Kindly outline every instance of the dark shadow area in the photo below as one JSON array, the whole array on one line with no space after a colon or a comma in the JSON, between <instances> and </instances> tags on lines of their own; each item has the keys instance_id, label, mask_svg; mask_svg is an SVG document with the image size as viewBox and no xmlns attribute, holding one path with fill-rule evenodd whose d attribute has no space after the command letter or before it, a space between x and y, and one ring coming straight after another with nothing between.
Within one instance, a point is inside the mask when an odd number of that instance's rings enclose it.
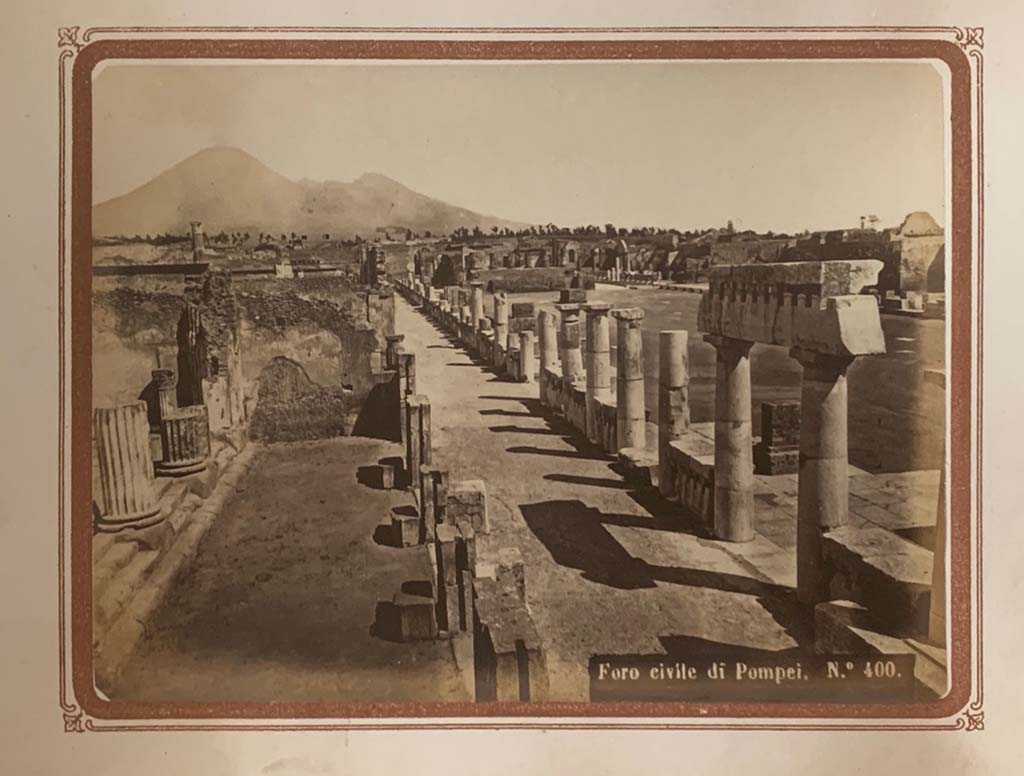
<instances>
[{"instance_id":1,"label":"dark shadow area","mask_svg":"<svg viewBox=\"0 0 1024 776\"><path fill-rule=\"evenodd\" d=\"M377 601L375 619L370 628L370 634L375 637L386 641L402 643L398 609L391 601Z\"/></svg>"},{"instance_id":2,"label":"dark shadow area","mask_svg":"<svg viewBox=\"0 0 1024 776\"><path fill-rule=\"evenodd\" d=\"M392 509L393 514L400 516L418 517L419 513L414 505L402 505Z\"/></svg>"},{"instance_id":3,"label":"dark shadow area","mask_svg":"<svg viewBox=\"0 0 1024 776\"><path fill-rule=\"evenodd\" d=\"M427 348L430 349L451 349L451 345L428 345Z\"/></svg>"},{"instance_id":4,"label":"dark shadow area","mask_svg":"<svg viewBox=\"0 0 1024 776\"><path fill-rule=\"evenodd\" d=\"M547 449L530 446L515 446L506 449L506 452L547 456L574 459L585 459L600 460L602 457L577 452Z\"/></svg>"},{"instance_id":5,"label":"dark shadow area","mask_svg":"<svg viewBox=\"0 0 1024 776\"><path fill-rule=\"evenodd\" d=\"M592 477L577 475L547 474L542 478L552 481L585 486L626 490L630 488L628 484L617 479Z\"/></svg>"},{"instance_id":6,"label":"dark shadow area","mask_svg":"<svg viewBox=\"0 0 1024 776\"><path fill-rule=\"evenodd\" d=\"M431 583L427 580L410 580L402 583L401 588L401 592L426 598L433 598L433 589Z\"/></svg>"},{"instance_id":7,"label":"dark shadow area","mask_svg":"<svg viewBox=\"0 0 1024 776\"><path fill-rule=\"evenodd\" d=\"M398 488L405 478L405 461L404 457L398 456L390 456L379 459L378 464L381 466L388 466L392 467L394 473L395 487Z\"/></svg>"},{"instance_id":8,"label":"dark shadow area","mask_svg":"<svg viewBox=\"0 0 1024 776\"><path fill-rule=\"evenodd\" d=\"M560 436L560 432L554 431L549 429L521 427L512 425L505 425L501 426L491 426L488 430L493 432L502 433L508 433L531 434L541 435Z\"/></svg>"},{"instance_id":9,"label":"dark shadow area","mask_svg":"<svg viewBox=\"0 0 1024 776\"><path fill-rule=\"evenodd\" d=\"M397 410L399 403L399 374L393 371L385 381L375 384L370 390L365 401L358 414L351 433L354 436L360 436L397 441L401 441L400 414Z\"/></svg>"},{"instance_id":10,"label":"dark shadow area","mask_svg":"<svg viewBox=\"0 0 1024 776\"><path fill-rule=\"evenodd\" d=\"M388 547L397 548L401 547L399 532L396 526L382 523L376 526L374 530L373 537L374 542L378 545Z\"/></svg>"},{"instance_id":11,"label":"dark shadow area","mask_svg":"<svg viewBox=\"0 0 1024 776\"><path fill-rule=\"evenodd\" d=\"M375 489L383 489L381 468L378 464L361 466L357 469L356 478L358 483L367 487Z\"/></svg>"},{"instance_id":12,"label":"dark shadow area","mask_svg":"<svg viewBox=\"0 0 1024 776\"><path fill-rule=\"evenodd\" d=\"M497 409L489 409L487 410L480 410L478 414L485 416L525 417L535 417L529 412L514 412Z\"/></svg>"},{"instance_id":13,"label":"dark shadow area","mask_svg":"<svg viewBox=\"0 0 1024 776\"><path fill-rule=\"evenodd\" d=\"M480 364L469 362L450 362L444 365L446 366L453 367L474 367L482 369L484 368Z\"/></svg>"}]
</instances>

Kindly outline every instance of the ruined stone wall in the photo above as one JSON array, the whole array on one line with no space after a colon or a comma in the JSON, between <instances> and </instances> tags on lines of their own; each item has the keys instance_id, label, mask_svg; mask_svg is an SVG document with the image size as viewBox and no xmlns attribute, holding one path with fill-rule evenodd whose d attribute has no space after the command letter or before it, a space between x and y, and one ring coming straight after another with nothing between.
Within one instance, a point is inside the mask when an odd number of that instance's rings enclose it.
<instances>
[{"instance_id":1,"label":"ruined stone wall","mask_svg":"<svg viewBox=\"0 0 1024 776\"><path fill-rule=\"evenodd\" d=\"M904 237L900 240L899 291L934 292L944 292L944 253L945 239L942 234Z\"/></svg>"},{"instance_id":2,"label":"ruined stone wall","mask_svg":"<svg viewBox=\"0 0 1024 776\"><path fill-rule=\"evenodd\" d=\"M753 240L715 243L710 248L710 259L712 265L723 264L744 264L758 262L770 262L779 261L783 253L792 242L788 239L767 239L763 240Z\"/></svg>"},{"instance_id":3,"label":"ruined stone wall","mask_svg":"<svg viewBox=\"0 0 1024 776\"><path fill-rule=\"evenodd\" d=\"M159 367L175 368L176 352L176 328L182 305L183 279L123 278L95 278L94 285L92 320L92 382L94 406L107 407L135 401L151 379L151 371Z\"/></svg>"},{"instance_id":4,"label":"ruined stone wall","mask_svg":"<svg viewBox=\"0 0 1024 776\"><path fill-rule=\"evenodd\" d=\"M571 276L566 274L572 268L560 267L541 268L493 269L479 272L478 279L484 282L488 291L507 291L511 293L520 293L561 290L566 287ZM580 276L583 289L594 289L594 275L584 271Z\"/></svg>"}]
</instances>

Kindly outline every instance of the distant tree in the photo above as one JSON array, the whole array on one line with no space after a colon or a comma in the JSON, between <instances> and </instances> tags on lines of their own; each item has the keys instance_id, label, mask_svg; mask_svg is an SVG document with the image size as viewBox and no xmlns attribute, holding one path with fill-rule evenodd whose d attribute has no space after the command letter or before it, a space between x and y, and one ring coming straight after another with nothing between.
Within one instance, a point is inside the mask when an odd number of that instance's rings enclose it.
<instances>
[{"instance_id":1,"label":"distant tree","mask_svg":"<svg viewBox=\"0 0 1024 776\"><path fill-rule=\"evenodd\" d=\"M424 233L424 237L430 240L433 236L431 231L427 229Z\"/></svg>"}]
</instances>

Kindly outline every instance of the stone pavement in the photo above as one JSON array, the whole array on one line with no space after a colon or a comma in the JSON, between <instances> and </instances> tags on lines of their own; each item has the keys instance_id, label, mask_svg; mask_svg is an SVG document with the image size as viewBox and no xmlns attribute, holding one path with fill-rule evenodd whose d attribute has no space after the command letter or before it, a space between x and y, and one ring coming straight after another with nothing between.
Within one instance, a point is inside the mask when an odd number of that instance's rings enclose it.
<instances>
[{"instance_id":1,"label":"stone pavement","mask_svg":"<svg viewBox=\"0 0 1024 776\"><path fill-rule=\"evenodd\" d=\"M811 620L797 605L791 589L796 562L764 535L746 546L713 541L661 503L627 486L609 459L596 453L562 422L542 413L536 384L508 383L476 363L402 299L396 299L396 329L406 334L404 348L417 356L417 391L431 397L435 464L449 471L452 479L484 479L488 490L491 534L478 537L478 551L483 560L503 547L518 546L524 558L528 601L545 648L551 684L550 700L585 700L588 696L587 660L594 654L678 654L777 651L812 645ZM794 571L782 573L787 561Z\"/></svg>"}]
</instances>

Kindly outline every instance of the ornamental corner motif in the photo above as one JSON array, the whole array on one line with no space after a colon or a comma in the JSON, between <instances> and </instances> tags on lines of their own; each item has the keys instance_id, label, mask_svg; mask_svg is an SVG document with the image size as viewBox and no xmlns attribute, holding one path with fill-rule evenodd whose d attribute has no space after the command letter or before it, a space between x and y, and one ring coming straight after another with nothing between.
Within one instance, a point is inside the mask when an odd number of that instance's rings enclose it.
<instances>
[{"instance_id":1,"label":"ornamental corner motif","mask_svg":"<svg viewBox=\"0 0 1024 776\"><path fill-rule=\"evenodd\" d=\"M956 28L955 33L956 41L964 51L978 50L979 52L984 46L984 27L966 27L964 28Z\"/></svg>"}]
</instances>

